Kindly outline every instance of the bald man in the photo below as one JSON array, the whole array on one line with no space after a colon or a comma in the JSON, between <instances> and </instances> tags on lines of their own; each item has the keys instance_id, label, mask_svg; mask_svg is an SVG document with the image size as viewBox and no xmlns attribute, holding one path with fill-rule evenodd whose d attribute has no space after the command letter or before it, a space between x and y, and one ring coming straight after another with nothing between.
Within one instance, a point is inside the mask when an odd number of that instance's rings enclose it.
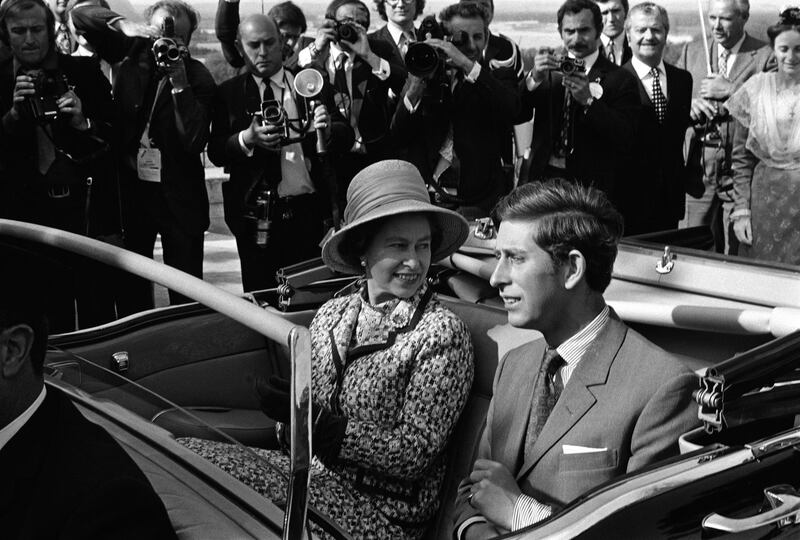
<instances>
[{"instance_id":1,"label":"bald man","mask_svg":"<svg viewBox=\"0 0 800 540\"><path fill-rule=\"evenodd\" d=\"M240 22L235 45L245 62L245 72L223 83L218 89L208 154L213 163L230 171L230 180L223 184L225 220L236 239L241 265L244 291L259 290L276 286L275 273L279 268L319 256L319 244L332 212L330 201L332 194L315 150L317 133L323 135L331 152L352 146L354 138L352 130L340 115L331 118L324 103L331 94L327 86L314 107L306 107L303 98L294 94L294 75L282 65L282 36L273 19L262 15L251 15ZM262 103L271 100L283 107L287 118L295 119L312 114L312 127L300 142L287 143L282 127L266 124L261 116L254 114L261 111ZM258 222L259 212L267 218ZM291 133L293 139L300 134Z\"/></svg>"}]
</instances>

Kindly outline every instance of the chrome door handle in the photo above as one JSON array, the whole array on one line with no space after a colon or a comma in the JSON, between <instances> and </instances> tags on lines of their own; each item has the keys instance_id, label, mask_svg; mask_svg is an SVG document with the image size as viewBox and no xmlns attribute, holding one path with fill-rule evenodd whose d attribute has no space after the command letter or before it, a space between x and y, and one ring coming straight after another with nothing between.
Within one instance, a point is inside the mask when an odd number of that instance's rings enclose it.
<instances>
[{"instance_id":1,"label":"chrome door handle","mask_svg":"<svg viewBox=\"0 0 800 540\"><path fill-rule=\"evenodd\" d=\"M725 532L742 532L773 524L782 527L800 522L800 494L790 485L777 485L764 490L765 496L774 509L763 513L739 519L726 517L716 513L711 513L703 519L702 524L703 529L712 529Z\"/></svg>"}]
</instances>

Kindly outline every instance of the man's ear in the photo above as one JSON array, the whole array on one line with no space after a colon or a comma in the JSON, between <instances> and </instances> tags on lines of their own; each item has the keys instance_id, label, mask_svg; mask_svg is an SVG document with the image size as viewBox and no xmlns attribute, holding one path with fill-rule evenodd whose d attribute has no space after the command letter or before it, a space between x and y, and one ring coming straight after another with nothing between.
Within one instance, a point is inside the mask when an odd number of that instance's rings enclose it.
<instances>
[{"instance_id":1,"label":"man's ear","mask_svg":"<svg viewBox=\"0 0 800 540\"><path fill-rule=\"evenodd\" d=\"M30 359L30 351L34 341L34 331L30 326L23 324L17 324L0 332L0 376L10 379L16 377L25 365Z\"/></svg>"},{"instance_id":2,"label":"man's ear","mask_svg":"<svg viewBox=\"0 0 800 540\"><path fill-rule=\"evenodd\" d=\"M563 265L563 276L565 289L569 290L573 290L585 279L587 261L580 251L574 249L569 252L567 260Z\"/></svg>"}]
</instances>

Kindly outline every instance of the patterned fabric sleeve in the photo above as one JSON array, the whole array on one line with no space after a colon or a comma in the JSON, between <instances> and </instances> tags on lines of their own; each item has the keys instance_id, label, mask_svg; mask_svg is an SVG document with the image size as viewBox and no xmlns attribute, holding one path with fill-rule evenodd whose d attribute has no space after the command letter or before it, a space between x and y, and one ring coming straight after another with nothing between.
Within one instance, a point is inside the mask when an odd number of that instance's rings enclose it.
<instances>
[{"instance_id":1,"label":"patterned fabric sleeve","mask_svg":"<svg viewBox=\"0 0 800 540\"><path fill-rule=\"evenodd\" d=\"M750 118L751 102L750 95L752 83L745 83L726 101L724 105L733 118L746 127L750 128Z\"/></svg>"},{"instance_id":2,"label":"patterned fabric sleeve","mask_svg":"<svg viewBox=\"0 0 800 540\"><path fill-rule=\"evenodd\" d=\"M440 308L433 316L426 316L420 323L412 339L420 339L419 345L403 349L405 353L418 355L406 388L403 406L393 427L387 427L364 421L349 421L339 458L380 473L407 479L416 479L425 473L427 468L442 451L467 399L473 378L473 350L467 326L453 314Z\"/></svg>"}]
</instances>

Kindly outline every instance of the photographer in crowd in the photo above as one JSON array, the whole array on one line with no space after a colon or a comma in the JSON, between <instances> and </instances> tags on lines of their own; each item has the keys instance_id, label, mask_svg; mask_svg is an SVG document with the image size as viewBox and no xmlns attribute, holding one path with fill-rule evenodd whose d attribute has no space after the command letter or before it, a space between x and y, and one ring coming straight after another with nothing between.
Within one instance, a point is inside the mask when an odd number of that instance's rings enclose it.
<instances>
[{"instance_id":1,"label":"photographer in crowd","mask_svg":"<svg viewBox=\"0 0 800 540\"><path fill-rule=\"evenodd\" d=\"M565 48L557 53L542 47L534 58L534 66L522 85L523 114L529 118L536 111L531 155L527 175L521 182L560 177L597 187L607 193L613 202L617 202L615 188L621 177L627 170L640 108L639 94L635 76L628 71L620 69L599 53L600 37L603 27L599 6L591 0L567 0L557 11L558 28Z\"/></svg>"},{"instance_id":2,"label":"photographer in crowd","mask_svg":"<svg viewBox=\"0 0 800 540\"><path fill-rule=\"evenodd\" d=\"M487 15L482 6L474 3L450 5L440 13L443 35L431 38L413 48L406 57L409 79L393 119L392 135L400 145L408 147L408 160L415 164L428 184L436 189L442 202L458 206L464 215L479 217L487 215L498 199L512 188L502 169L503 140L518 116L519 98L513 71L507 79L489 68L483 56L488 36ZM456 187L457 199L445 192L443 186Z\"/></svg>"},{"instance_id":3,"label":"photographer in crowd","mask_svg":"<svg viewBox=\"0 0 800 540\"><path fill-rule=\"evenodd\" d=\"M283 41L276 22L265 15L250 15L240 24L236 46L245 61L246 72L227 81L219 87L209 148L209 159L230 171L230 180L223 184L225 220L236 239L241 266L244 291L258 290L276 286L274 277L276 269L318 256L320 241L324 233L324 220L331 215L330 197L332 190L323 164L316 157L314 132L298 133L297 119L304 119L304 114L313 115L309 120L331 151L336 144L349 148L353 141L352 129L339 114L333 124L324 104L307 111L301 98L293 93L295 75L282 66ZM288 142L286 134L294 139L302 137L302 141Z\"/></svg>"},{"instance_id":4,"label":"photographer in crowd","mask_svg":"<svg viewBox=\"0 0 800 540\"><path fill-rule=\"evenodd\" d=\"M284 67L293 71L297 66L297 54L312 42L314 38L304 35L307 29L306 17L300 7L291 1L284 1L272 6L267 13L277 24L283 43L283 49L282 54ZM236 44L238 28L240 23L239 6L239 0L219 0L215 20L215 32L225 58L232 67L245 69L245 60L242 56Z\"/></svg>"},{"instance_id":5,"label":"photographer in crowd","mask_svg":"<svg viewBox=\"0 0 800 540\"><path fill-rule=\"evenodd\" d=\"M731 96L754 74L775 70L775 58L768 44L746 33L745 26L749 18L749 0L709 0L707 16L711 37L706 45L699 39L687 43L675 66L689 71L693 78L691 115L696 127L689 133L689 166L696 170L696 176L703 179L694 186L688 186L686 200L686 213L680 225L686 227L709 225L715 240L715 247L718 252L734 254L738 253L738 242L731 230L730 215L734 208L732 163L731 159L733 134L735 122L728 114L722 103ZM708 73L709 64L713 73Z\"/></svg>"},{"instance_id":6,"label":"photographer in crowd","mask_svg":"<svg viewBox=\"0 0 800 540\"><path fill-rule=\"evenodd\" d=\"M349 151L337 156L335 167L339 184L340 206L344 207L342 199L353 176L370 163L396 155L396 150L387 135L393 109L390 105L389 89L399 96L406 79L406 71L402 65L388 61L393 57L393 49L390 44L366 35L370 24L370 15L367 6L359 0L333 0L326 9L325 21L319 29L315 41L298 54L299 67L313 67L321 71L323 75L333 86L335 105L340 114L347 119L355 134L355 141Z\"/></svg>"},{"instance_id":7,"label":"photographer in crowd","mask_svg":"<svg viewBox=\"0 0 800 540\"><path fill-rule=\"evenodd\" d=\"M162 38L156 41L140 38L130 38L108 26L100 15L74 24L107 62L119 62L121 51L127 51L116 78L114 88L121 123L118 145L126 248L152 258L156 236L161 235L165 263L195 276L202 277L203 235L209 224L209 206L201 156L207 140L211 106L215 89L214 79L202 63L189 57L187 48L198 21L198 13L183 0L160 0L146 9L145 18L148 25L162 29ZM125 313L140 311L153 306L152 286L142 280L126 287L127 301L123 309ZM174 304L186 301L185 297L170 290L170 301Z\"/></svg>"},{"instance_id":8,"label":"photographer in crowd","mask_svg":"<svg viewBox=\"0 0 800 540\"><path fill-rule=\"evenodd\" d=\"M89 218L94 212L93 191L103 186L93 186L94 181L108 179L112 171L104 170L113 113L110 86L94 60L57 54L54 44L54 14L42 0L6 0L0 8L0 40L12 54L0 65L0 217L53 227L79 234L87 234L95 225ZM54 328L60 331L74 328L76 284L66 277L56 275L46 286L52 289L50 315ZM78 309L88 317L92 316L80 304Z\"/></svg>"}]
</instances>

